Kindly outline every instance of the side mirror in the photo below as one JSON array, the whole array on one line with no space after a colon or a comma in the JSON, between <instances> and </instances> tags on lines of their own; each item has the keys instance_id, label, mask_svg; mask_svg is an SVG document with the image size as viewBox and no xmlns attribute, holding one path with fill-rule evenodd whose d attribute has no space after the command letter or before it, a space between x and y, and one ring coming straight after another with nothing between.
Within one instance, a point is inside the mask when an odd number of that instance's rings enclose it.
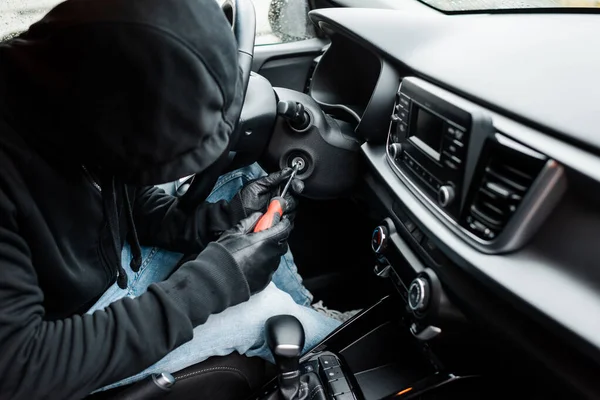
<instances>
[{"instance_id":1,"label":"side mirror","mask_svg":"<svg viewBox=\"0 0 600 400\"><path fill-rule=\"evenodd\" d=\"M313 25L308 18L309 7L308 0L271 0L268 15L268 20L273 34L282 42L290 42L308 39L316 36L315 30Z\"/></svg>"}]
</instances>

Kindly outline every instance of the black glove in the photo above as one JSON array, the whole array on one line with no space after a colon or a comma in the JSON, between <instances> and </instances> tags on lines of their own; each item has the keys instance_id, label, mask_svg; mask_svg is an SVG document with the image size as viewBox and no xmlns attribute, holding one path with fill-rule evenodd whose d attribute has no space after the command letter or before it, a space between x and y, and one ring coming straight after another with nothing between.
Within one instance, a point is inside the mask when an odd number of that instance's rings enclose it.
<instances>
[{"instance_id":1,"label":"black glove","mask_svg":"<svg viewBox=\"0 0 600 400\"><path fill-rule=\"evenodd\" d=\"M287 168L281 171L276 172L264 177L253 180L247 183L238 194L242 206L246 215L249 215L256 212L265 212L271 199L279 194L279 190L283 190L283 187L293 172L293 168ZM284 198L286 202L284 209L284 214L293 213L297 206L297 201L293 196L300 194L304 188L303 182L299 179L293 179L288 192Z\"/></svg>"},{"instance_id":2,"label":"black glove","mask_svg":"<svg viewBox=\"0 0 600 400\"><path fill-rule=\"evenodd\" d=\"M210 315L221 312L227 308L248 300L249 296L264 289L269 283L280 262L280 258L287 250L287 239L292 229L292 222L286 217L273 227L262 232L251 233L262 213L256 213L243 220L235 227L226 231L218 241L212 242L194 259L186 262L165 281L152 285L149 290L160 297L165 296L171 300L181 312L187 315L194 327L205 322Z\"/></svg>"},{"instance_id":3,"label":"black glove","mask_svg":"<svg viewBox=\"0 0 600 400\"><path fill-rule=\"evenodd\" d=\"M292 229L292 223L288 218L284 218L274 226L264 231L255 233L252 232L262 213L255 213L243 220L235 227L223 233L216 243L222 246L234 259L247 280L251 295L261 291L270 283L273 274L279 265L281 256L286 253L288 248L287 240Z\"/></svg>"}]
</instances>

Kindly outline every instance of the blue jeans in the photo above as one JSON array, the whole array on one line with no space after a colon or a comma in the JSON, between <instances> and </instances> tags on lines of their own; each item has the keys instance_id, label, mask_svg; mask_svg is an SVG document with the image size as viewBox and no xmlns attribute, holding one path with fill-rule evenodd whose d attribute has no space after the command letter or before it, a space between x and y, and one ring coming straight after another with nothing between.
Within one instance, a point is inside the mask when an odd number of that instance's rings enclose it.
<instances>
[{"instance_id":1,"label":"blue jeans","mask_svg":"<svg viewBox=\"0 0 600 400\"><path fill-rule=\"evenodd\" d=\"M251 297L249 301L229 308L218 314L211 315L205 323L195 328L193 332L193 339L177 348L156 363L140 373L105 387L102 390L131 383L141 379L150 374L164 372L175 372L200 362L212 356L222 356L235 352L249 356L257 356L272 362L272 357L264 339L264 323L271 316L282 314L290 314L296 316L302 323L306 334L305 353L341 324L311 309L312 295L303 285L290 251L282 257L280 265L266 289ZM155 248L143 247L142 252L143 263L138 273L134 273L129 266L131 255L130 247L126 245L122 253L122 264L128 276L128 286L126 290L119 288L116 283L106 291L88 313L104 308L111 303L127 296L133 298L145 292L150 284L166 279L181 258L181 254ZM220 177L207 201L230 200L245 183L266 173L255 163L254 165L234 171ZM175 187L163 186L170 193Z\"/></svg>"}]
</instances>

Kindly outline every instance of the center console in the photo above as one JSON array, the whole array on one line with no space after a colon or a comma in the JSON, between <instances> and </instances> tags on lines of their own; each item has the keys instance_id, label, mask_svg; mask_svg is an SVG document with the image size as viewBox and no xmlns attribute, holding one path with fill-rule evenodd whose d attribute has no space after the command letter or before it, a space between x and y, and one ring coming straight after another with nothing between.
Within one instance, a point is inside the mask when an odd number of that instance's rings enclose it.
<instances>
[{"instance_id":1,"label":"center console","mask_svg":"<svg viewBox=\"0 0 600 400\"><path fill-rule=\"evenodd\" d=\"M389 284L388 294L378 302L358 314L324 339L321 343L299 359L295 358L303 340L299 339L298 328L290 329L291 324L280 321L276 326L267 321L267 340L280 370L279 376L247 400L321 400L446 399L457 398L458 394L478 393L481 378L475 370L455 364L446 364L446 357L437 347L455 332L461 331L466 324L465 318L448 298L436 274L419 260L396 228L397 222L387 217L374 230L371 243L375 261L373 272ZM288 352L289 360L283 360L278 348ZM298 366L293 368L285 367L293 364Z\"/></svg>"}]
</instances>

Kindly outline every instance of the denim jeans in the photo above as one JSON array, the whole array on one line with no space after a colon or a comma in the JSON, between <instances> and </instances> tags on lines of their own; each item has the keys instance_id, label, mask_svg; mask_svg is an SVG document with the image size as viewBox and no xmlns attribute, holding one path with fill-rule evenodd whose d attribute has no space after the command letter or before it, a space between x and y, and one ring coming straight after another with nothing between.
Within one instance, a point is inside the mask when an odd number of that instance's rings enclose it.
<instances>
[{"instance_id":1,"label":"denim jeans","mask_svg":"<svg viewBox=\"0 0 600 400\"><path fill-rule=\"evenodd\" d=\"M290 251L282 257L280 265L266 289L250 298L247 302L229 308L218 314L211 315L205 323L195 328L193 332L193 339L177 348L153 365L138 374L102 388L103 390L137 381L150 374L164 372L175 372L200 362L212 356L222 356L235 352L249 356L257 356L272 362L272 357L264 339L264 323L271 316L282 314L290 314L296 316L302 323L306 336L304 352L312 348L337 327L340 323L310 308L313 298L309 291L304 287L293 260L292 255ZM129 268L130 248L126 244L122 253L122 264L128 276L128 289L120 289L116 283L106 291L88 313L104 308L111 303L127 296L133 298L145 292L150 284L166 279L181 258L182 254L170 252L156 248L142 247L143 262L139 272L135 273ZM256 164L233 171L220 177L207 200L213 202L223 199L230 200L245 183L266 173ZM162 187L168 192L174 193L174 186L166 185Z\"/></svg>"}]
</instances>

